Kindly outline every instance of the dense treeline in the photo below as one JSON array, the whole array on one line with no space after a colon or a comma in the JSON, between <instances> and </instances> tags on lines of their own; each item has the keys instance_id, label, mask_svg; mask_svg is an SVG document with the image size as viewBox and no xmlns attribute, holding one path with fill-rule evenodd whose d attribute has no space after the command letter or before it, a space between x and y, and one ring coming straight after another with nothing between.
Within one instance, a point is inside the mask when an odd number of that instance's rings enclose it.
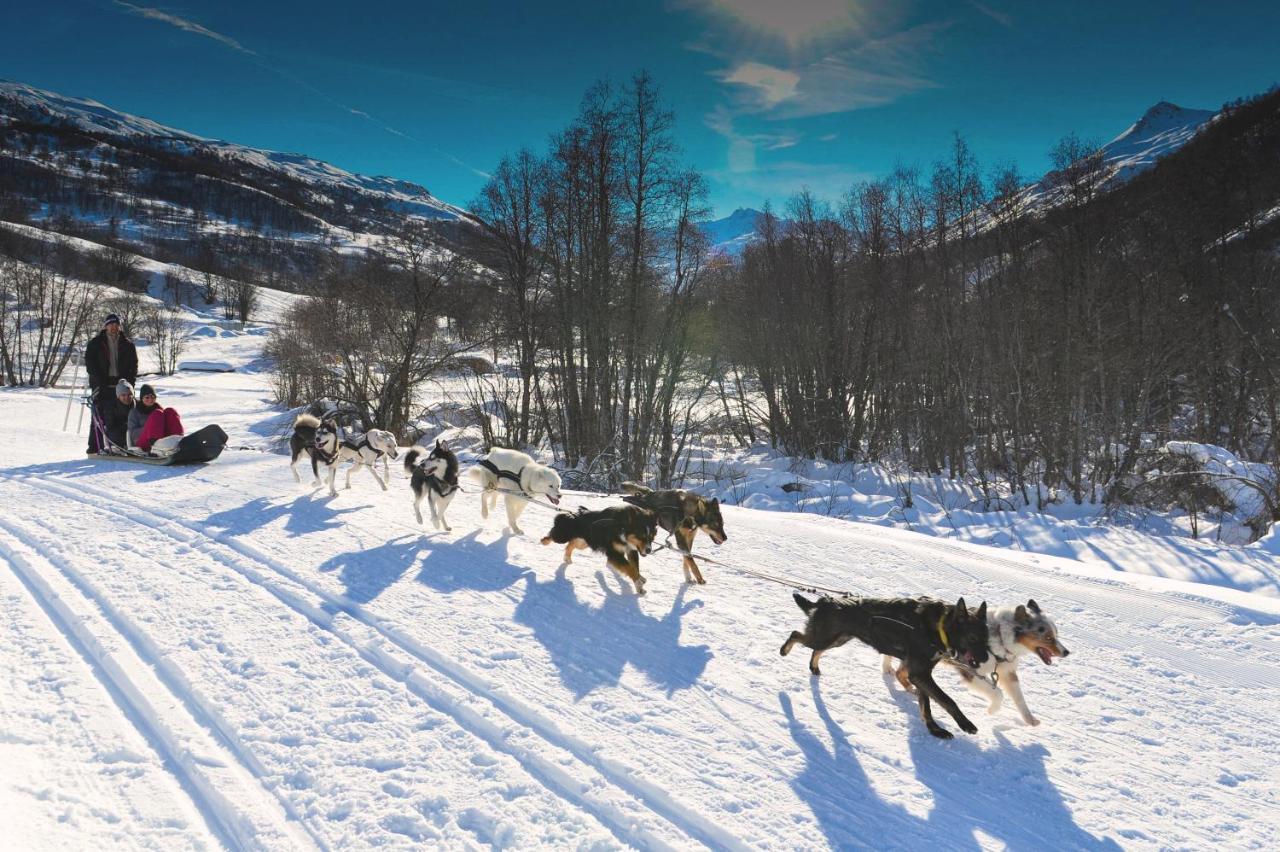
<instances>
[{"instance_id":1,"label":"dense treeline","mask_svg":"<svg viewBox=\"0 0 1280 852\"><path fill-rule=\"evenodd\" d=\"M497 273L496 335L515 352L520 378L509 442L526 445L542 435L564 449L568 465L588 468L606 482L648 474L670 481L692 406L679 413L680 390L717 388L725 415L714 427L748 441L758 429L789 454L838 460L898 460L917 470L970 478L995 503L1010 497L1036 505L1061 486L1077 500L1095 498L1130 467L1142 447L1179 437L1220 444L1247 459L1276 460L1280 349L1276 220L1265 215L1280 196L1280 93L1233 105L1183 150L1116 191L1097 148L1070 135L1053 148L1054 171L1032 191L1011 165L986 174L961 137L931 169L900 168L885 179L852 187L835 208L802 191L777 215L762 216L757 241L736 261L710 257L696 227L703 191L699 177L678 165L669 114L661 108L651 82L642 74L620 93L601 85L589 92L578 116L541 157L525 150L501 163L474 208L487 226L484 262ZM1047 213L1027 214L1031 191L1053 199Z\"/></svg>"},{"instance_id":2,"label":"dense treeline","mask_svg":"<svg viewBox=\"0 0 1280 852\"><path fill-rule=\"evenodd\" d=\"M771 438L790 453L838 460L899 458L918 470L970 477L994 498L1008 485L1015 497L1034 503L1044 498L1038 486L1066 487L1076 500L1092 498L1131 466L1140 448L1177 437L1218 444L1247 459L1275 461L1279 455L1280 271L1273 248L1279 233L1266 213L1280 196L1280 93L1228 108L1220 119L1179 152L1117 191L1101 192L1108 171L1093 147L1069 136L1052 151L1056 169L1041 188L1059 202L1046 216L1023 215L1027 194L1015 170L1004 168L986 182L963 139L926 175L910 168L852 189L837 210L799 194L786 208L786 222L767 216L758 242L746 250L727 290L741 327L723 339L733 361L757 380Z\"/></svg>"}]
</instances>

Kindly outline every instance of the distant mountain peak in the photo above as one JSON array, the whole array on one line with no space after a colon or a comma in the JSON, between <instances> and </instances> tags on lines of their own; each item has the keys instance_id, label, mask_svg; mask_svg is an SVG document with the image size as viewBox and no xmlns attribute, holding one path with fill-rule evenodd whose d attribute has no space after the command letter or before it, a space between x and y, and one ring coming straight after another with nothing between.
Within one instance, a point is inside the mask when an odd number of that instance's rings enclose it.
<instances>
[{"instance_id":1,"label":"distant mountain peak","mask_svg":"<svg viewBox=\"0 0 1280 852\"><path fill-rule=\"evenodd\" d=\"M1167 101L1162 100L1146 110L1136 123L1101 148L1105 161L1116 168L1119 179L1123 181L1153 165L1156 160L1179 148L1192 138L1216 113L1211 110L1185 108Z\"/></svg>"}]
</instances>

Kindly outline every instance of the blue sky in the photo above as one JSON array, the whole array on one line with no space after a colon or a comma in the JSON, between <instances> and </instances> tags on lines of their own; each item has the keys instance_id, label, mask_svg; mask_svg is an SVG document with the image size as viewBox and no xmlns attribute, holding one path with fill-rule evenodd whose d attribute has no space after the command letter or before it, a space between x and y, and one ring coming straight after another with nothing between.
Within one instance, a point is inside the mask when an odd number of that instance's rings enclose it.
<instances>
[{"instance_id":1,"label":"blue sky","mask_svg":"<svg viewBox=\"0 0 1280 852\"><path fill-rule=\"evenodd\" d=\"M675 112L685 159L708 176L717 213L784 200L801 185L835 200L856 180L882 175L899 162L927 166L945 151L954 130L966 136L985 167L1013 160L1029 176L1044 171L1049 147L1067 131L1106 142L1158 100L1207 109L1280 83L1280 3L1112 2L1033 0L902 2L856 0L662 0L651 2L347 2L43 0L2 0L5 25L0 36L0 77L94 100L193 132L266 148L304 152L355 171L414 179L448 202L467 204L500 156L526 145L537 150L573 117L584 89L600 77L624 80L641 67L650 70Z\"/></svg>"}]
</instances>

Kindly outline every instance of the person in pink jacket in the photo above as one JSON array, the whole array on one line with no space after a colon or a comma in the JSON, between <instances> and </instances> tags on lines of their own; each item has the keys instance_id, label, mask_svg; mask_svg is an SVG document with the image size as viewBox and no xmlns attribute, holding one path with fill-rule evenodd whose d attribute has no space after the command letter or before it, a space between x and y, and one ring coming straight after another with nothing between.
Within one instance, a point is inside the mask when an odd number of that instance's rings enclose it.
<instances>
[{"instance_id":1,"label":"person in pink jacket","mask_svg":"<svg viewBox=\"0 0 1280 852\"><path fill-rule=\"evenodd\" d=\"M138 402L130 414L128 423L130 443L145 451L150 451L155 442L163 437L184 435L184 429L177 411L172 408L165 408L158 403L155 390L150 384L144 384L140 389Z\"/></svg>"}]
</instances>

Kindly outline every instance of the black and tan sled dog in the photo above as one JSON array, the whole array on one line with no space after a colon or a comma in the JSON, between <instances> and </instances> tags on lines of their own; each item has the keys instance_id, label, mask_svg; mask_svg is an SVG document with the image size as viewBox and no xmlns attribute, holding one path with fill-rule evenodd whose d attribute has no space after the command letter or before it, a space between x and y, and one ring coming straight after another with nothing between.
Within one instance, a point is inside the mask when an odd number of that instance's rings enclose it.
<instances>
[{"instance_id":1,"label":"black and tan sled dog","mask_svg":"<svg viewBox=\"0 0 1280 852\"><path fill-rule=\"evenodd\" d=\"M633 582L637 595L643 595L645 582L639 571L639 555L650 555L657 530L657 516L648 510L629 505L612 507L597 511L580 510L575 513L560 513L555 517L551 531L540 541L544 545L555 543L565 545L564 560L566 564L571 563L574 550L590 549L606 556L608 565Z\"/></svg>"},{"instance_id":2,"label":"black and tan sled dog","mask_svg":"<svg viewBox=\"0 0 1280 852\"><path fill-rule=\"evenodd\" d=\"M986 662L989 654L986 602L971 614L962 598L953 605L929 599L822 598L814 602L796 593L795 602L809 616L804 631L793 631L779 650L785 657L797 642L813 650L808 667L813 675L820 675L819 660L824 652L855 638L884 654L902 659L903 665L899 678L904 686L914 687L918 698L921 716L931 734L940 738L951 738L952 734L934 721L930 701L937 701L966 733L974 734L978 730L934 680L932 670L944 658L973 670Z\"/></svg>"},{"instance_id":3,"label":"black and tan sled dog","mask_svg":"<svg viewBox=\"0 0 1280 852\"><path fill-rule=\"evenodd\" d=\"M660 527L673 535L683 556L683 568L686 582L706 583L691 553L692 543L699 529L705 532L717 546L727 541L718 499L707 500L696 493L680 489L654 490L635 482L623 482L622 489L628 493L622 499L627 502L655 513Z\"/></svg>"}]
</instances>

